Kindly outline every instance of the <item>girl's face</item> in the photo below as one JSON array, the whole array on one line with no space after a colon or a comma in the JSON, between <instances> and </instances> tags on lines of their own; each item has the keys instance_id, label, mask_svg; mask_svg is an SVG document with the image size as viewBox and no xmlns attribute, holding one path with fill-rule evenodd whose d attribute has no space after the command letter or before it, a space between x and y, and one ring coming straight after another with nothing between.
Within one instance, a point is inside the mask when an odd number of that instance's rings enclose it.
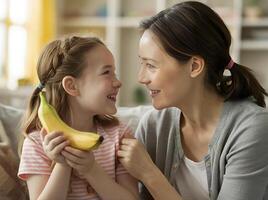
<instances>
[{"instance_id":1,"label":"girl's face","mask_svg":"<svg viewBox=\"0 0 268 200\"><path fill-rule=\"evenodd\" d=\"M99 45L92 50L88 53L86 55L87 66L82 73L82 76L77 79L77 83L79 90L79 94L77 97L78 102L80 106L83 110L91 112L93 114L101 114L99 115L108 114L113 114L117 111L115 106L116 102L117 95L121 86L121 82L117 78L115 72L115 67L114 60L113 56L109 50L104 46Z\"/></svg>"},{"instance_id":2,"label":"girl's face","mask_svg":"<svg viewBox=\"0 0 268 200\"><path fill-rule=\"evenodd\" d=\"M152 98L152 102L153 106L157 109L162 109L168 107L179 107L183 101L186 101L188 96L191 91L191 83L190 76L189 63L181 64L176 60L172 57L167 54L154 34L147 29L142 36L140 40L139 47L139 54L141 65L139 72L139 82L143 84L147 87Z\"/></svg>"}]
</instances>

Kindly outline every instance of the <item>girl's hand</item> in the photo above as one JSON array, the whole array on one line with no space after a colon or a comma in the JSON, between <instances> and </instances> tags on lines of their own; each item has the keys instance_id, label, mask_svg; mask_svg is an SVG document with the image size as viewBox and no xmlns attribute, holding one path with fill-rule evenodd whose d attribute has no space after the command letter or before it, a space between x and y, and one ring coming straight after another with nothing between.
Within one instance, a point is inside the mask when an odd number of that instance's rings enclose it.
<instances>
[{"instance_id":1,"label":"girl's hand","mask_svg":"<svg viewBox=\"0 0 268 200\"><path fill-rule=\"evenodd\" d=\"M40 133L43 141L43 148L47 156L52 160L58 163L66 164L65 163L64 155L63 157L61 154L61 153L66 146L69 145L69 141L65 138L61 132L52 132L48 134L44 128L42 128Z\"/></svg>"},{"instance_id":2,"label":"girl's hand","mask_svg":"<svg viewBox=\"0 0 268 200\"><path fill-rule=\"evenodd\" d=\"M123 138L121 142L120 149L117 153L117 155L121 158L119 159L122 164L130 174L139 180L143 181L145 179L144 175L145 176L149 175L154 167L154 164L146 150L143 144L138 141L138 140L133 138L133 136L129 136L132 138Z\"/></svg>"},{"instance_id":3,"label":"girl's hand","mask_svg":"<svg viewBox=\"0 0 268 200\"><path fill-rule=\"evenodd\" d=\"M76 170L79 175L80 176L82 177L89 173L90 173L91 170L95 162L95 159L92 151L84 151L73 148L69 146L66 146L62 152L62 156L63 155L67 164L71 167Z\"/></svg>"}]
</instances>

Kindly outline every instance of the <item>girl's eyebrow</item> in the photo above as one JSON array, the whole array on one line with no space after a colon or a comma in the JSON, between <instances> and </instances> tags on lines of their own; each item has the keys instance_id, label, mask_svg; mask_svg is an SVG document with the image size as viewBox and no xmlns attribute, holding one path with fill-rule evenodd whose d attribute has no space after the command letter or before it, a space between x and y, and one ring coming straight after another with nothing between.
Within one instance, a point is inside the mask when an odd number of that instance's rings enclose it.
<instances>
[{"instance_id":1,"label":"girl's eyebrow","mask_svg":"<svg viewBox=\"0 0 268 200\"><path fill-rule=\"evenodd\" d=\"M104 70L109 69L114 67L111 65L105 65L101 67L101 70Z\"/></svg>"}]
</instances>

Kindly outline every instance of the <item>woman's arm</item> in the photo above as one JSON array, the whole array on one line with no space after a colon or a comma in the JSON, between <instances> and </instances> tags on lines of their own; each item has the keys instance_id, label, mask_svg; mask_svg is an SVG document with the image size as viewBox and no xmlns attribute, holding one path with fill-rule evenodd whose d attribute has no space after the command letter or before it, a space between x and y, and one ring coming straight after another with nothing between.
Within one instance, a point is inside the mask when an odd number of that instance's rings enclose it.
<instances>
[{"instance_id":1,"label":"woman's arm","mask_svg":"<svg viewBox=\"0 0 268 200\"><path fill-rule=\"evenodd\" d=\"M128 176L124 174L124 178L121 174L121 178L119 179L120 183L117 183L110 177L107 174L102 168L100 165L95 162L94 167L93 165L91 173L88 173L85 177L98 194L102 199L117 200L123 200L127 199L130 200L134 200L138 199L138 183ZM120 184L125 184L125 186L124 186Z\"/></svg>"},{"instance_id":2,"label":"woman's arm","mask_svg":"<svg viewBox=\"0 0 268 200\"><path fill-rule=\"evenodd\" d=\"M50 176L46 175L31 175L27 180L27 184L29 192L30 199L32 200L36 200L36 199L40 200L55 199L66 199L68 191L70 181L71 169L68 165L60 164L56 163Z\"/></svg>"},{"instance_id":3,"label":"woman's arm","mask_svg":"<svg viewBox=\"0 0 268 200\"><path fill-rule=\"evenodd\" d=\"M107 174L99 164L94 160L94 156L92 152L81 151L70 147L66 147L62 153L66 160L66 162L88 181L102 199L117 200L121 200L119 199L126 200L124 199L133 200L138 199L138 186L136 181L128 176L122 176L119 179L120 182L129 186L123 186L117 183L109 176Z\"/></svg>"},{"instance_id":4,"label":"woman's arm","mask_svg":"<svg viewBox=\"0 0 268 200\"><path fill-rule=\"evenodd\" d=\"M118 184L125 188L129 191L136 196L137 200L139 196L138 186L138 182L137 179L136 179L129 174L128 173L126 174L121 174L117 176L117 180Z\"/></svg>"},{"instance_id":5,"label":"woman's arm","mask_svg":"<svg viewBox=\"0 0 268 200\"><path fill-rule=\"evenodd\" d=\"M217 199L222 200L244 200L249 199L260 200L267 199L268 195L268 156L267 152L268 136L268 113L261 113L248 119L234 132L232 134L231 142L224 145L229 145L228 149L230 149L225 157L226 162L224 175L220 191Z\"/></svg>"},{"instance_id":6,"label":"woman's arm","mask_svg":"<svg viewBox=\"0 0 268 200\"><path fill-rule=\"evenodd\" d=\"M139 180L143 182L146 187L154 198L156 200L168 199L173 200L183 200L177 192L168 181L162 173L154 164L146 150L142 144L138 140L134 139L124 138L122 141L122 146L121 144L120 149L118 152L118 156L120 157L120 161L130 174Z\"/></svg>"}]
</instances>

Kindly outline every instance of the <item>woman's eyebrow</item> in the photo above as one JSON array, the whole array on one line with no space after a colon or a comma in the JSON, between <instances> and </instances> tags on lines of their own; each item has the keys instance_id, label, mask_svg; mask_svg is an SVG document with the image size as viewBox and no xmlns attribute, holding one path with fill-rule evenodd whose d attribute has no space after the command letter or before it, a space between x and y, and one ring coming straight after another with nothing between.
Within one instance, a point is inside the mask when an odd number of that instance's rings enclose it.
<instances>
[{"instance_id":1,"label":"woman's eyebrow","mask_svg":"<svg viewBox=\"0 0 268 200\"><path fill-rule=\"evenodd\" d=\"M156 63L157 63L157 61L151 58L143 57L139 56L140 59L147 61L152 61Z\"/></svg>"}]
</instances>

